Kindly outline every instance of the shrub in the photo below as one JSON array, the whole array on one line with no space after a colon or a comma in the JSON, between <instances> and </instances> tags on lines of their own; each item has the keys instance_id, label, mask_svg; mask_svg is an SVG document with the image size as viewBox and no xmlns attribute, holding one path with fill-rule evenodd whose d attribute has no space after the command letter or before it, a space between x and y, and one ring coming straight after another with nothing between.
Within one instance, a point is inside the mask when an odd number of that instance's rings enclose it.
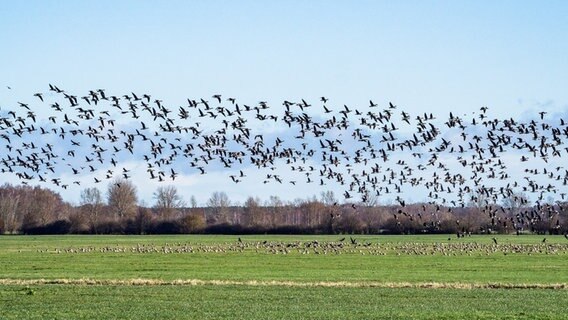
<instances>
[{"instance_id":1,"label":"shrub","mask_svg":"<svg viewBox=\"0 0 568 320\"><path fill-rule=\"evenodd\" d=\"M43 235L48 234L69 234L72 225L70 221L66 220L58 220L48 224L39 226L31 227L21 231L25 234Z\"/></svg>"}]
</instances>

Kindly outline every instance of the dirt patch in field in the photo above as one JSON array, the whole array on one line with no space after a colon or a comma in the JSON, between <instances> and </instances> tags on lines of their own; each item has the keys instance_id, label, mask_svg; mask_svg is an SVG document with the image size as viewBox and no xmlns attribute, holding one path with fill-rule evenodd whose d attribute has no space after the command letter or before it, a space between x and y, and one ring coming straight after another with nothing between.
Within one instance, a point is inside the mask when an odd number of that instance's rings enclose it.
<instances>
[{"instance_id":1,"label":"dirt patch in field","mask_svg":"<svg viewBox=\"0 0 568 320\"><path fill-rule=\"evenodd\" d=\"M568 289L568 283L541 284L537 283L518 284L514 283L461 283L451 282L447 283L437 282L421 282L417 283L403 282L348 282L344 281L334 282L330 281L322 282L303 282L268 280L249 280L245 281L227 280L178 279L169 281L165 280L149 279L128 279L124 280L106 279L0 279L0 285L68 285L133 286L198 286L207 285L230 286L273 286L296 287L326 287L349 288L413 288L436 289Z\"/></svg>"}]
</instances>

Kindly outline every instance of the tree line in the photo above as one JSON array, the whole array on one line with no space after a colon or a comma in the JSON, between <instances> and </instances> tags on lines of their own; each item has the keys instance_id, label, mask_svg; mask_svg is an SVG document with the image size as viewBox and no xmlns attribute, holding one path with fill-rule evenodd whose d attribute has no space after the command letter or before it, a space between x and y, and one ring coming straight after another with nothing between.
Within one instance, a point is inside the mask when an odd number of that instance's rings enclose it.
<instances>
[{"instance_id":1,"label":"tree line","mask_svg":"<svg viewBox=\"0 0 568 320\"><path fill-rule=\"evenodd\" d=\"M46 188L6 184L0 186L0 233L5 234L176 234L205 233L240 234L269 233L292 234L390 234L449 233L465 236L474 233L535 233L566 234L568 230L568 203L564 202L530 204L524 195L514 195L499 204L493 203L479 194L472 194L468 205L460 207L451 207L425 203L386 205L379 205L376 198L364 203L339 203L332 191L322 192L320 196L286 202L274 195L265 201L251 196L242 204L232 203L225 192L213 192L205 206L198 206L194 196L187 204L174 186L159 187L154 193L154 206L148 206L138 199L136 187L128 180L118 179L109 184L105 194L97 188L82 189L79 205L72 205L62 200L59 194Z\"/></svg>"}]
</instances>

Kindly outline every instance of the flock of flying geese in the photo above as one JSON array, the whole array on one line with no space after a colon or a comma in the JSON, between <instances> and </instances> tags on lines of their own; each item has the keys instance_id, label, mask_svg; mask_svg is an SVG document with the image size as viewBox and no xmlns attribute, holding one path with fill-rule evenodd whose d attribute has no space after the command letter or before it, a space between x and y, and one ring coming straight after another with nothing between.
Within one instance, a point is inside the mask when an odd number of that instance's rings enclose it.
<instances>
[{"instance_id":1,"label":"flock of flying geese","mask_svg":"<svg viewBox=\"0 0 568 320\"><path fill-rule=\"evenodd\" d=\"M473 113L461 115L450 112L447 118L441 119L429 112L412 116L392 103L382 107L372 101L364 107L336 106L323 96L314 105L303 99L285 102L275 107L264 101L252 105L242 104L234 98L215 95L208 99L187 99L182 106L171 107L148 94L109 95L104 89L92 90L82 96L77 96L50 84L49 89L0 112L0 173L10 173L24 183L39 181L66 188L73 184L81 185L80 176L87 175L95 184L119 176L129 180L133 173L124 163L143 161L149 178L159 181L174 181L181 174L206 174L211 170L227 170L229 183L239 183L246 179L246 171L252 167L266 170L265 183L297 184L300 176L308 183L320 185L342 185L344 199L360 198L363 203L386 194L396 195L418 187L426 188L429 200L455 206L480 199L495 201L516 196L521 193L532 194L540 201L551 195L560 200L565 200L568 171L558 159L568 151L565 141L568 136L568 125L562 118L549 119L542 111L531 120L490 119L486 106ZM402 208L406 205L402 197L396 196ZM511 171L521 172L522 178L512 176Z\"/></svg>"}]
</instances>

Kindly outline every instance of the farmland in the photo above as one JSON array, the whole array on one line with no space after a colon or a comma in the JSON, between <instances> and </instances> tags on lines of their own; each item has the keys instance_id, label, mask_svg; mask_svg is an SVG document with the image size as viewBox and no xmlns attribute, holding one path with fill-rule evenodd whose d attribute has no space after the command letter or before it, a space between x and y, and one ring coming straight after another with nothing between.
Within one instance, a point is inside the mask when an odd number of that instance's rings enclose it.
<instances>
[{"instance_id":1,"label":"farmland","mask_svg":"<svg viewBox=\"0 0 568 320\"><path fill-rule=\"evenodd\" d=\"M568 301L568 240L562 236L493 236L476 236L461 238L446 235L398 236L239 236L211 236L4 236L0 238L0 304L3 318L230 318L334 318L341 319L396 318L437 319L442 318L521 319L525 318L560 319L563 315L562 310Z\"/></svg>"}]
</instances>

